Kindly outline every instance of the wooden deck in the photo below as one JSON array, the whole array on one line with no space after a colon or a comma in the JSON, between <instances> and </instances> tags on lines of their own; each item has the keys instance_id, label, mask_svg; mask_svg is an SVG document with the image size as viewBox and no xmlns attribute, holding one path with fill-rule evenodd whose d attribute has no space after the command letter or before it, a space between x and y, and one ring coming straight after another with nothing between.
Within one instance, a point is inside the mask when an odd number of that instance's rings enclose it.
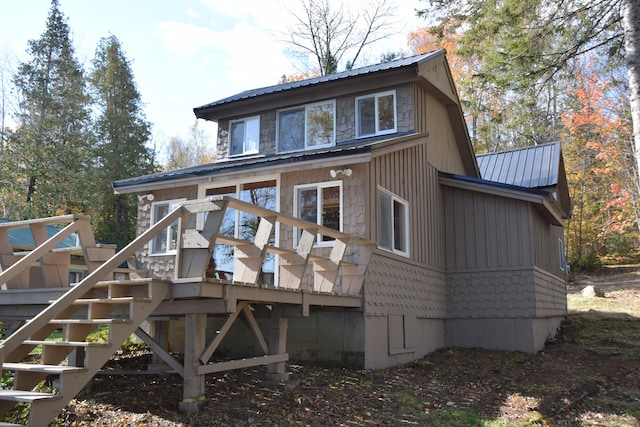
<instances>
[{"instance_id":1,"label":"wooden deck","mask_svg":"<svg viewBox=\"0 0 640 427\"><path fill-rule=\"evenodd\" d=\"M286 380L286 345L288 318L309 316L311 309L335 308L358 309L362 307L362 288L367 264L374 246L372 242L227 197L185 202L120 251L96 244L87 216L75 215L0 224L0 318L9 328L9 334L0 343L1 370L14 376L13 390L4 390L0 397L0 418L18 402L31 402L31 425L46 425L95 374L132 332L145 341L157 357L184 377L184 386L180 408L184 411L198 411L204 402L204 376L208 373L267 364L267 376L276 381ZM176 220L180 226L173 279L143 277L140 270L120 267ZM265 356L214 363L214 354L235 321L241 317L249 327ZM255 217L258 225L253 236L246 241L218 234L226 209L240 210ZM184 317L185 330L184 359L178 360L164 348L160 319ZM235 263L232 277L208 278L207 268L216 243L233 245ZM297 247L273 244L273 233L277 225L292 227L301 234ZM271 286L259 283L262 264L268 254L276 255L278 282ZM9 229L30 228L35 242L34 248L16 248L11 245ZM60 378L61 389L33 398L33 387L50 374ZM109 331L109 342L96 345L86 339L96 328L106 326ZM224 325L207 341L207 318L213 315L225 318ZM269 316L269 335L264 337L254 315L258 307ZM315 250L314 243L319 233L334 240L330 249ZM84 279L73 285L68 284L69 268L86 270ZM77 248L58 249L58 243L76 233L80 244ZM42 346L41 361L25 364L23 360L36 346ZM145 320L159 324L151 334L139 327ZM49 237L45 232L47 225L61 226L59 233ZM62 327L62 341L51 341L48 336ZM195 227L199 222L204 224L200 230ZM77 265L79 254L84 264Z\"/></svg>"}]
</instances>

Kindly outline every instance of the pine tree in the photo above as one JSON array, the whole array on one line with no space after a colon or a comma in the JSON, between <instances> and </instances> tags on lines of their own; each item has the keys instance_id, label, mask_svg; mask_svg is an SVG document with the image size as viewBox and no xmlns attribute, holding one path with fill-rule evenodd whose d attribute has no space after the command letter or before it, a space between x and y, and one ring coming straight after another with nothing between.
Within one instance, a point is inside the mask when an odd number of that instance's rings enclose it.
<instances>
[{"instance_id":1,"label":"pine tree","mask_svg":"<svg viewBox=\"0 0 640 427\"><path fill-rule=\"evenodd\" d=\"M121 247L135 237L135 228L137 213L137 204L134 196L113 194L112 181L156 172L154 153L146 145L150 139L151 125L146 121L140 94L135 83L130 64L123 51L120 43L115 36L100 39L92 65L90 80L94 91L99 113L95 123L95 133L97 140L95 155L97 169L95 178L96 190L100 200L96 217L97 226L96 233L98 239L114 243Z\"/></svg>"},{"instance_id":2,"label":"pine tree","mask_svg":"<svg viewBox=\"0 0 640 427\"><path fill-rule=\"evenodd\" d=\"M12 135L5 148L3 166L13 171L14 181L24 196L18 217L37 217L73 212L90 212L90 204L86 190L86 182L91 174L90 102L83 70L75 58L68 25L57 0L52 0L45 31L38 40L30 40L27 51L31 58L19 65L13 79L18 94L17 131Z\"/></svg>"}]
</instances>

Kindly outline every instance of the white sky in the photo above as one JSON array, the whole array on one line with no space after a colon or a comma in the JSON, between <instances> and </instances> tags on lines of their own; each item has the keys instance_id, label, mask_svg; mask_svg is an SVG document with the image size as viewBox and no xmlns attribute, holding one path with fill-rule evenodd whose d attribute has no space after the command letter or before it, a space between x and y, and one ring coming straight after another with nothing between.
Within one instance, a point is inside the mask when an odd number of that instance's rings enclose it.
<instances>
[{"instance_id":1,"label":"white sky","mask_svg":"<svg viewBox=\"0 0 640 427\"><path fill-rule=\"evenodd\" d=\"M153 124L153 132L157 145L173 135L187 139L188 129L196 121L192 109L245 90L276 84L283 74L291 74L297 70L283 52L286 44L280 41L292 18L286 9L296 7L299 2L288 0L59 0L61 11L68 20L77 58L87 66L93 57L98 41L104 36L115 35L121 43L127 58L131 61L134 77L144 102L147 119ZM50 0L0 0L0 67L6 57L26 60L27 41L39 38L43 32L50 7ZM406 35L412 30L425 26L425 22L415 17L414 9L426 6L419 0L387 0L397 6L396 25L397 35L367 53L373 64L382 52L407 50ZM345 0L345 4L353 4L353 0ZM212 133L215 127L207 126Z\"/></svg>"}]
</instances>

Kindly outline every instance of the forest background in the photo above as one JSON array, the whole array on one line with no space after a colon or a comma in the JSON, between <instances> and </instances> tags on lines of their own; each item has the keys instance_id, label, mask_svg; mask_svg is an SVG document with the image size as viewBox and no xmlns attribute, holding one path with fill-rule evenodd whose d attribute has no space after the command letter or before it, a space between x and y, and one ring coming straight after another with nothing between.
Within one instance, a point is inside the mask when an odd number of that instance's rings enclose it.
<instances>
[{"instance_id":1,"label":"forest background","mask_svg":"<svg viewBox=\"0 0 640 427\"><path fill-rule=\"evenodd\" d=\"M574 269L593 269L604 263L638 262L640 245L639 183L630 96L629 57L629 36L625 37L625 23L632 0L568 0L550 3L543 0L424 0L424 9L414 12L424 18L425 27L407 34L408 49L379 53L378 62L445 48L474 146L477 154L561 141L573 209L566 224L565 246L568 261ZM68 24L57 0L53 0L43 34L27 46L28 59L17 66L0 90L0 216L7 219L24 219L71 213L91 214L97 239L121 247L134 237L138 203L135 195L115 195L111 184L115 180L210 162L215 158L206 135L194 124L187 141L172 137L161 165L130 63L115 34L101 40L88 67L83 67L76 57ZM301 74L284 76L281 81L295 80L367 65L363 53L387 37L385 22L393 18L393 9L383 0L371 0L353 15L335 0L299 0L303 7L297 25L287 29L292 57L308 59ZM4 125L8 115L18 126L12 130ZM639 27L637 15L631 24Z\"/></svg>"}]
</instances>

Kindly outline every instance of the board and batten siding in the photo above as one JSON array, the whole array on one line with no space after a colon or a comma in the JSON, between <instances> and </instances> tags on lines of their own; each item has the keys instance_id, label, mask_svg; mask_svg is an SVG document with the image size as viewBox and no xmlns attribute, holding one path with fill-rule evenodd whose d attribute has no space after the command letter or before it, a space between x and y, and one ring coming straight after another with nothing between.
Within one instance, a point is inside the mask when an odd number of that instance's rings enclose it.
<instances>
[{"instance_id":1,"label":"board and batten siding","mask_svg":"<svg viewBox=\"0 0 640 427\"><path fill-rule=\"evenodd\" d=\"M422 138L424 142L409 145L405 148L378 155L374 153L371 165L371 191L370 206L371 224L376 224L376 197L378 185L407 201L409 205L409 238L410 242L409 259L415 262L438 269L443 269L445 265L444 255L442 195L440 186L438 182L438 170L428 163L426 138ZM377 233L376 226L371 226L372 240L377 240Z\"/></svg>"},{"instance_id":2,"label":"board and batten siding","mask_svg":"<svg viewBox=\"0 0 640 427\"><path fill-rule=\"evenodd\" d=\"M444 198L445 202L447 271L452 272L478 269L531 268L534 264L534 254L532 238L532 224L529 204L522 201L450 187L446 187Z\"/></svg>"},{"instance_id":3,"label":"board and batten siding","mask_svg":"<svg viewBox=\"0 0 640 427\"><path fill-rule=\"evenodd\" d=\"M534 233L533 231L535 254L535 265L544 270L559 277L564 278L565 274L561 267L561 244L564 240L562 226L550 224L540 213L534 210L532 216Z\"/></svg>"}]
</instances>

